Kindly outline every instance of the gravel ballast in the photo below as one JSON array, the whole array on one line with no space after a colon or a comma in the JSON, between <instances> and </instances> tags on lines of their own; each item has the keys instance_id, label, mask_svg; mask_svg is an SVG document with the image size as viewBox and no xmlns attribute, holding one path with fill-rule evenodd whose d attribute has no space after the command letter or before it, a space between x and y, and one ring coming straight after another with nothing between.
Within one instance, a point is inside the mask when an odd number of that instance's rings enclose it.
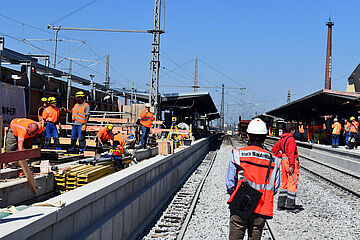
<instances>
[{"instance_id":1,"label":"gravel ballast","mask_svg":"<svg viewBox=\"0 0 360 240\"><path fill-rule=\"evenodd\" d=\"M302 206L304 210L297 214L289 213L285 211L278 211L274 207L274 217L272 221L280 239L359 239L360 233L360 204L359 199L346 193L305 171L301 170L300 174L299 185L297 196L297 204ZM231 150L230 146L223 145L217 154L216 159L202 190L193 215L188 226L184 239L228 239L229 211L227 203L228 197L226 193L225 179L229 161ZM276 206L277 195L274 200L274 206ZM264 235L263 239L268 239Z\"/></svg>"}]
</instances>

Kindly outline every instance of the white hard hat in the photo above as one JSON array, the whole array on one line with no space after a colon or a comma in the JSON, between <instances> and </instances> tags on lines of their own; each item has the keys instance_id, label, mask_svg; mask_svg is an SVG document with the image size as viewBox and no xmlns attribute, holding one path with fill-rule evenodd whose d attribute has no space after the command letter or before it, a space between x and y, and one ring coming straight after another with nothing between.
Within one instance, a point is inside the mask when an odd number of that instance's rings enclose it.
<instances>
[{"instance_id":1,"label":"white hard hat","mask_svg":"<svg viewBox=\"0 0 360 240\"><path fill-rule=\"evenodd\" d=\"M150 103L146 103L145 106L146 107L151 107Z\"/></svg>"},{"instance_id":2,"label":"white hard hat","mask_svg":"<svg viewBox=\"0 0 360 240\"><path fill-rule=\"evenodd\" d=\"M336 118L334 118L334 122L337 122L339 120Z\"/></svg>"},{"instance_id":3,"label":"white hard hat","mask_svg":"<svg viewBox=\"0 0 360 240\"><path fill-rule=\"evenodd\" d=\"M251 134L255 134L262 135L267 134L267 128L265 123L259 118L254 118L249 124L247 129L247 133Z\"/></svg>"}]
</instances>

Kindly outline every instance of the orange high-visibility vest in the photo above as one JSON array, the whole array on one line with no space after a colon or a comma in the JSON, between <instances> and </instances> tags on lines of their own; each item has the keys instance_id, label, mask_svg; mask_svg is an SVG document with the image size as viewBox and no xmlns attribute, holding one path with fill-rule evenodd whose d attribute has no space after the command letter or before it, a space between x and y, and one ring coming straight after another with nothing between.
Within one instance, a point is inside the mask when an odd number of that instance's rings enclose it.
<instances>
[{"instance_id":1,"label":"orange high-visibility vest","mask_svg":"<svg viewBox=\"0 0 360 240\"><path fill-rule=\"evenodd\" d=\"M102 141L106 141L110 138L112 138L113 134L113 132L112 131L108 132L107 129L107 127L101 127L97 135L97 138L98 136L101 140Z\"/></svg>"},{"instance_id":2,"label":"orange high-visibility vest","mask_svg":"<svg viewBox=\"0 0 360 240\"><path fill-rule=\"evenodd\" d=\"M149 111L148 112L146 108L145 109L141 111L140 118L141 119L140 123L142 126L150 128L152 126L152 122L156 119L154 119L154 115Z\"/></svg>"},{"instance_id":3,"label":"orange high-visibility vest","mask_svg":"<svg viewBox=\"0 0 360 240\"><path fill-rule=\"evenodd\" d=\"M333 130L332 134L336 135L340 135L341 128L341 124L339 122L335 122L332 126Z\"/></svg>"},{"instance_id":4,"label":"orange high-visibility vest","mask_svg":"<svg viewBox=\"0 0 360 240\"><path fill-rule=\"evenodd\" d=\"M124 147L126 143L127 139L132 135L128 135L120 133L114 136L114 141L118 141L121 147Z\"/></svg>"},{"instance_id":5,"label":"orange high-visibility vest","mask_svg":"<svg viewBox=\"0 0 360 240\"><path fill-rule=\"evenodd\" d=\"M72 110L72 120L73 122L77 121L81 123L85 123L86 119L86 115L85 110L86 106L88 106L88 103L85 102L81 105L80 106L77 102L74 106Z\"/></svg>"},{"instance_id":6,"label":"orange high-visibility vest","mask_svg":"<svg viewBox=\"0 0 360 240\"><path fill-rule=\"evenodd\" d=\"M356 121L352 121L350 124L350 132L355 133L359 132L358 131L359 123Z\"/></svg>"},{"instance_id":7,"label":"orange high-visibility vest","mask_svg":"<svg viewBox=\"0 0 360 240\"><path fill-rule=\"evenodd\" d=\"M46 108L45 109L43 113L43 120L55 123L58 121L59 113L59 109L55 108L51 106L50 106Z\"/></svg>"},{"instance_id":8,"label":"orange high-visibility vest","mask_svg":"<svg viewBox=\"0 0 360 240\"><path fill-rule=\"evenodd\" d=\"M268 152L260 147L251 145L251 146L244 147L239 149L233 149L233 163L238 166L238 180L237 185L235 190L229 198L228 203L231 203L242 183L245 182L249 183L250 186L259 191L263 193L254 212L255 213L262 216L266 218L272 218L273 214L273 200L275 188L275 183L276 173L279 169L281 161L279 158L273 156L274 161L272 163L268 181L266 183L265 180L268 169L270 158L271 153Z\"/></svg>"},{"instance_id":9,"label":"orange high-visibility vest","mask_svg":"<svg viewBox=\"0 0 360 240\"><path fill-rule=\"evenodd\" d=\"M300 133L304 133L304 126L303 125L299 125L299 131Z\"/></svg>"},{"instance_id":10,"label":"orange high-visibility vest","mask_svg":"<svg viewBox=\"0 0 360 240\"><path fill-rule=\"evenodd\" d=\"M40 106L38 109L38 118L39 122L43 120L43 115L42 117L45 107L44 106Z\"/></svg>"},{"instance_id":11,"label":"orange high-visibility vest","mask_svg":"<svg viewBox=\"0 0 360 240\"><path fill-rule=\"evenodd\" d=\"M17 119L13 119L10 124L10 127L15 137L21 137L25 139L33 137L41 133L43 129L43 126L39 123L30 119L24 118L15 118ZM27 134L27 130L28 126L32 123L34 123L38 125L38 132L31 136Z\"/></svg>"}]
</instances>

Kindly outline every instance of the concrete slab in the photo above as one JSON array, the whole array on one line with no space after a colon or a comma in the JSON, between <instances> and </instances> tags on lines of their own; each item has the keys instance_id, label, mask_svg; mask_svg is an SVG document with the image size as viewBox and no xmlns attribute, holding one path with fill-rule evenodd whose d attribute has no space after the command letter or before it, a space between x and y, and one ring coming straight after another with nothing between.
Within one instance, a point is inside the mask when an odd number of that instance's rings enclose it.
<instances>
[{"instance_id":1,"label":"concrete slab","mask_svg":"<svg viewBox=\"0 0 360 240\"><path fill-rule=\"evenodd\" d=\"M8 168L4 169L0 169L0 179L4 179L17 178L18 176L18 169L11 169Z\"/></svg>"},{"instance_id":2,"label":"concrete slab","mask_svg":"<svg viewBox=\"0 0 360 240\"><path fill-rule=\"evenodd\" d=\"M124 211L119 211L121 212L117 213L113 219L113 239L122 239L123 234L124 222Z\"/></svg>"},{"instance_id":3,"label":"concrete slab","mask_svg":"<svg viewBox=\"0 0 360 240\"><path fill-rule=\"evenodd\" d=\"M91 205L91 223L93 223L99 219L104 213L105 205L105 196L98 199L94 202Z\"/></svg>"},{"instance_id":4,"label":"concrete slab","mask_svg":"<svg viewBox=\"0 0 360 240\"><path fill-rule=\"evenodd\" d=\"M91 204L90 204L86 206L77 211L74 215L74 235L80 234L85 228L91 224Z\"/></svg>"},{"instance_id":5,"label":"concrete slab","mask_svg":"<svg viewBox=\"0 0 360 240\"><path fill-rule=\"evenodd\" d=\"M111 219L104 224L101 228L101 240L112 240L113 234L113 218Z\"/></svg>"},{"instance_id":6,"label":"concrete slab","mask_svg":"<svg viewBox=\"0 0 360 240\"><path fill-rule=\"evenodd\" d=\"M69 216L61 220L56 222L53 226L53 235L52 239L55 240L71 239L74 234L74 226L75 222L74 219L74 215L69 215Z\"/></svg>"}]
</instances>

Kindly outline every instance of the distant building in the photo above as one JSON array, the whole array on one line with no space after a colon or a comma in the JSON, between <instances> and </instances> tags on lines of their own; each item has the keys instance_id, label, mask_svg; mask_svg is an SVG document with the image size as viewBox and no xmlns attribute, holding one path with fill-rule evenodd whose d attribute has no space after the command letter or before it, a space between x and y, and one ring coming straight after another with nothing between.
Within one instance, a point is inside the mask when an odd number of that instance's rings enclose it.
<instances>
[{"instance_id":1,"label":"distant building","mask_svg":"<svg viewBox=\"0 0 360 240\"><path fill-rule=\"evenodd\" d=\"M359 64L348 78L348 82L346 91L349 92L360 92L360 64Z\"/></svg>"}]
</instances>

